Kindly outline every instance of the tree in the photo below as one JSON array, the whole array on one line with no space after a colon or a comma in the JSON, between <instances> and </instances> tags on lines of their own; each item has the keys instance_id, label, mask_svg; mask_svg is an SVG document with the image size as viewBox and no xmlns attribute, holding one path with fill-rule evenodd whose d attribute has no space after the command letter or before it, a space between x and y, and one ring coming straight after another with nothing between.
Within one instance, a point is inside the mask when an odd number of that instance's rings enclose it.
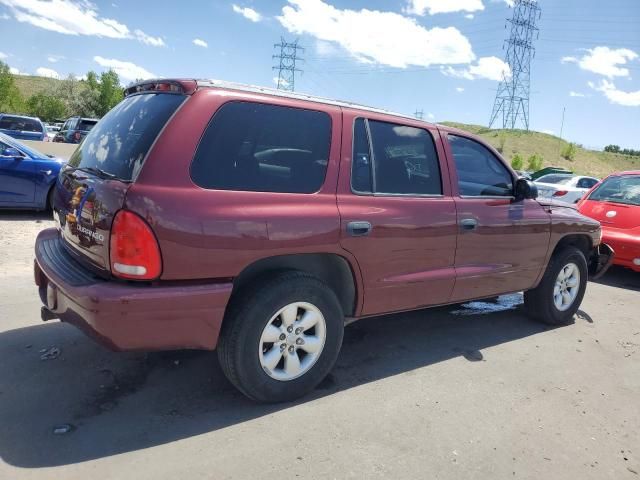
<instances>
[{"instance_id":1,"label":"tree","mask_svg":"<svg viewBox=\"0 0 640 480\"><path fill-rule=\"evenodd\" d=\"M613 145L609 145L605 146L604 151L606 152L615 153L619 153L621 149L620 150L620 146L612 144Z\"/></svg>"},{"instance_id":2,"label":"tree","mask_svg":"<svg viewBox=\"0 0 640 480\"><path fill-rule=\"evenodd\" d=\"M98 109L97 112L99 116L103 116L123 99L123 90L120 84L118 74L112 70L100 74L98 105Z\"/></svg>"},{"instance_id":3,"label":"tree","mask_svg":"<svg viewBox=\"0 0 640 480\"><path fill-rule=\"evenodd\" d=\"M528 158L528 170L534 172L538 171L542 169L544 160L542 155L536 153Z\"/></svg>"},{"instance_id":4,"label":"tree","mask_svg":"<svg viewBox=\"0 0 640 480\"><path fill-rule=\"evenodd\" d=\"M14 76L11 73L8 65L0 61L0 112L15 113L23 113L25 108L24 101L20 92L15 84Z\"/></svg>"},{"instance_id":5,"label":"tree","mask_svg":"<svg viewBox=\"0 0 640 480\"><path fill-rule=\"evenodd\" d=\"M98 116L99 98L99 92L90 88L84 81L79 81L71 74L68 78L60 82L48 93L59 99L65 104L67 113L70 116L94 117Z\"/></svg>"},{"instance_id":6,"label":"tree","mask_svg":"<svg viewBox=\"0 0 640 480\"><path fill-rule=\"evenodd\" d=\"M511 166L516 170L520 170L522 169L524 164L522 156L520 154L516 154L512 157Z\"/></svg>"},{"instance_id":7,"label":"tree","mask_svg":"<svg viewBox=\"0 0 640 480\"><path fill-rule=\"evenodd\" d=\"M67 114L67 109L65 104L61 99L56 96L42 92L40 92L31 96L26 103L27 110L30 115L37 116L42 120L47 122L51 122L57 119L66 118Z\"/></svg>"},{"instance_id":8,"label":"tree","mask_svg":"<svg viewBox=\"0 0 640 480\"><path fill-rule=\"evenodd\" d=\"M566 160L573 161L577 152L577 148L576 144L572 143L568 143L562 149L560 153L561 157L565 158Z\"/></svg>"}]
</instances>

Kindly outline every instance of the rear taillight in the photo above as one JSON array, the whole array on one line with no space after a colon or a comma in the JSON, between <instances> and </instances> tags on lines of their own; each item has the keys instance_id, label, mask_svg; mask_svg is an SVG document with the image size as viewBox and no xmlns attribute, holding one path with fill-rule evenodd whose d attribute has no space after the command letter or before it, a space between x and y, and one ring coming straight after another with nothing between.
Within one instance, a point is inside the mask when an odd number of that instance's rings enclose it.
<instances>
[{"instance_id":1,"label":"rear taillight","mask_svg":"<svg viewBox=\"0 0 640 480\"><path fill-rule=\"evenodd\" d=\"M555 191L553 195L555 197L560 197L565 195L569 192L565 190L557 190L559 191Z\"/></svg>"},{"instance_id":2,"label":"rear taillight","mask_svg":"<svg viewBox=\"0 0 640 480\"><path fill-rule=\"evenodd\" d=\"M139 216L127 210L120 210L115 216L111 230L110 247L110 262L112 274L122 278L144 280L153 280L160 276L162 268L162 261L159 246L151 227Z\"/></svg>"}]
</instances>

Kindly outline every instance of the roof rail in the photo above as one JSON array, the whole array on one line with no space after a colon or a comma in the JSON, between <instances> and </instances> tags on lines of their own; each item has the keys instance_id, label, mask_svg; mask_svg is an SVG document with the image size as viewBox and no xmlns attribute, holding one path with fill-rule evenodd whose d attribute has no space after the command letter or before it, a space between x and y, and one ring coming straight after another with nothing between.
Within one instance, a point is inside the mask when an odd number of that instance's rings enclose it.
<instances>
[{"instance_id":1,"label":"roof rail","mask_svg":"<svg viewBox=\"0 0 640 480\"><path fill-rule=\"evenodd\" d=\"M373 107L366 106L351 102L325 98L317 96L302 93L279 90L272 88L232 82L214 79L207 80L196 80L198 87L208 87L221 88L253 93L263 94L280 97L308 101L317 103L349 108L359 109L375 113L385 114L429 124L429 123L406 114L402 114L387 110Z\"/></svg>"}]
</instances>

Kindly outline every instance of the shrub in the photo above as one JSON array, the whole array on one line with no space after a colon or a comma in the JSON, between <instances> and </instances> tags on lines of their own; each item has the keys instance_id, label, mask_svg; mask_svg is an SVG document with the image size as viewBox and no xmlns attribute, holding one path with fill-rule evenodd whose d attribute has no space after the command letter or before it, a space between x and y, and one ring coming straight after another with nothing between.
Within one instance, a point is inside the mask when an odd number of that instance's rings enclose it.
<instances>
[{"instance_id":1,"label":"shrub","mask_svg":"<svg viewBox=\"0 0 640 480\"><path fill-rule=\"evenodd\" d=\"M577 152L577 148L576 144L572 143L567 143L562 149L560 153L561 157L567 160L572 161L573 161Z\"/></svg>"},{"instance_id":2,"label":"shrub","mask_svg":"<svg viewBox=\"0 0 640 480\"><path fill-rule=\"evenodd\" d=\"M506 135L503 133L502 132L499 136L499 143L497 147L497 150L502 154L504 151L504 149L506 141Z\"/></svg>"},{"instance_id":3,"label":"shrub","mask_svg":"<svg viewBox=\"0 0 640 480\"><path fill-rule=\"evenodd\" d=\"M529 157L527 169L530 171L535 172L542 169L543 165L543 159L542 155L536 153L536 154L533 155Z\"/></svg>"},{"instance_id":4,"label":"shrub","mask_svg":"<svg viewBox=\"0 0 640 480\"><path fill-rule=\"evenodd\" d=\"M523 159L521 155L516 153L512 158L511 162L511 166L516 170L521 170L523 167L524 163Z\"/></svg>"}]
</instances>

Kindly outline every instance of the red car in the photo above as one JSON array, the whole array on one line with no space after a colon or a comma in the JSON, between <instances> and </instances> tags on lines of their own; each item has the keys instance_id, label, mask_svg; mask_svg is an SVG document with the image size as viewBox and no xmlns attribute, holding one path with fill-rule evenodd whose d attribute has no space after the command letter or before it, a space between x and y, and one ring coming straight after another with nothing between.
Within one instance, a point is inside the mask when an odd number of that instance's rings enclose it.
<instances>
[{"instance_id":1,"label":"red car","mask_svg":"<svg viewBox=\"0 0 640 480\"><path fill-rule=\"evenodd\" d=\"M603 241L612 247L615 253L613 263L630 268L640 273L640 171L629 171L612 174L597 185L580 201L578 208L581 213L597 220L601 223L603 232Z\"/></svg>"},{"instance_id":2,"label":"red car","mask_svg":"<svg viewBox=\"0 0 640 480\"><path fill-rule=\"evenodd\" d=\"M57 228L45 230L37 237L35 277L43 303L42 320L56 318L72 323L114 350L216 349L226 376L247 396L262 401L290 400L311 391L332 368L342 344L344 324L359 318L489 297L525 290L525 307L533 318L555 325L568 323L580 305L589 276L606 270L610 253L600 243L600 223L579 214L574 208L536 200L535 185L518 177L492 147L468 133L371 108L292 93L208 81L155 80L128 87L125 98L92 129L59 176L54 201Z\"/></svg>"}]
</instances>

